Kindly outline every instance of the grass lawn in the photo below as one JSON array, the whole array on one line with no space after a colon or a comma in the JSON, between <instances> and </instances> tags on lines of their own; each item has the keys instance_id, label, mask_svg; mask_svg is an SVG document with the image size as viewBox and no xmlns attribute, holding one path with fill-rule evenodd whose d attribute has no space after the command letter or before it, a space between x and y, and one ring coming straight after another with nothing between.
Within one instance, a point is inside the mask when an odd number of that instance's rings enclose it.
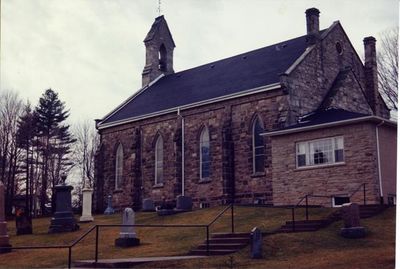
<instances>
[{"instance_id":1,"label":"grass lawn","mask_svg":"<svg viewBox=\"0 0 400 269\"><path fill-rule=\"evenodd\" d=\"M338 222L318 232L290 234L277 234L264 237L264 259L258 260L249 260L249 247L231 256L212 257L204 259L145 264L134 268L323 268L394 268L395 226L395 208L390 208L380 215L371 219L362 220L362 224L368 229L368 235L365 239L353 240L341 238L337 234L342 224ZM139 247L123 249L114 247L114 241L118 236L119 228L101 228L100 237L99 258L118 258L184 255L192 248L203 241L205 237L205 228L137 228L137 233L142 243ZM68 250L55 250L16 250L10 253L0 255L0 268L21 268L66 267ZM255 226L261 227L265 231L271 231L278 227L291 218L291 210L276 208L257 208L235 207L235 229L239 232L248 232ZM81 229L77 232L58 234L46 234L50 223L48 218L34 219L34 235L15 236L15 225L12 221L8 223L11 244L15 246L38 245L51 245L69 243L73 241L91 227L93 223L81 224ZM153 213L136 213L137 224L208 224L224 207L216 207L170 216L160 217ZM72 260L85 259L94 259L94 232L72 249ZM211 232L218 232L229 231L230 223L229 211L211 227ZM117 214L112 216L97 215L94 220L98 224L120 224L122 215ZM328 215L331 209L316 209L311 212L312 218L319 218ZM305 213L297 210L298 218Z\"/></svg>"}]
</instances>

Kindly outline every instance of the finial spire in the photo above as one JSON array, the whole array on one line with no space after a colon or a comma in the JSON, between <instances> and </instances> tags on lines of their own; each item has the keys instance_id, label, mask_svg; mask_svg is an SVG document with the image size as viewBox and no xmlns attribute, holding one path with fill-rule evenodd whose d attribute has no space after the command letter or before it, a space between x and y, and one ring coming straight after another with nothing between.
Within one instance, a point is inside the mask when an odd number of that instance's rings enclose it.
<instances>
[{"instance_id":1,"label":"finial spire","mask_svg":"<svg viewBox=\"0 0 400 269\"><path fill-rule=\"evenodd\" d=\"M158 9L157 7L158 16L162 15L161 14L161 0L158 0Z\"/></svg>"}]
</instances>

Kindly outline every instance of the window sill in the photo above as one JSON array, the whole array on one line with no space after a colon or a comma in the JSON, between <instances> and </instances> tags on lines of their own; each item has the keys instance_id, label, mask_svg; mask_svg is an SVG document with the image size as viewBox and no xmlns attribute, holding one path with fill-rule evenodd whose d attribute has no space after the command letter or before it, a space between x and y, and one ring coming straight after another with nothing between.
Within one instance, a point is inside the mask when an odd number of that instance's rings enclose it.
<instances>
[{"instance_id":1,"label":"window sill","mask_svg":"<svg viewBox=\"0 0 400 269\"><path fill-rule=\"evenodd\" d=\"M252 174L251 177L251 178L255 178L264 177L266 176L265 172L256 172Z\"/></svg>"},{"instance_id":2,"label":"window sill","mask_svg":"<svg viewBox=\"0 0 400 269\"><path fill-rule=\"evenodd\" d=\"M316 165L308 166L298 167L294 170L297 171L310 170L314 169L325 168L339 166L343 166L347 164L344 162L339 162L337 163L328 164Z\"/></svg>"},{"instance_id":3,"label":"window sill","mask_svg":"<svg viewBox=\"0 0 400 269\"><path fill-rule=\"evenodd\" d=\"M121 193L124 191L121 189L115 189L113 192L113 194Z\"/></svg>"},{"instance_id":4,"label":"window sill","mask_svg":"<svg viewBox=\"0 0 400 269\"><path fill-rule=\"evenodd\" d=\"M200 184L206 184L211 182L211 179L209 178L205 178L200 180L197 182Z\"/></svg>"},{"instance_id":5,"label":"window sill","mask_svg":"<svg viewBox=\"0 0 400 269\"><path fill-rule=\"evenodd\" d=\"M164 187L164 183L158 183L153 185L153 189L156 188L163 188Z\"/></svg>"}]
</instances>

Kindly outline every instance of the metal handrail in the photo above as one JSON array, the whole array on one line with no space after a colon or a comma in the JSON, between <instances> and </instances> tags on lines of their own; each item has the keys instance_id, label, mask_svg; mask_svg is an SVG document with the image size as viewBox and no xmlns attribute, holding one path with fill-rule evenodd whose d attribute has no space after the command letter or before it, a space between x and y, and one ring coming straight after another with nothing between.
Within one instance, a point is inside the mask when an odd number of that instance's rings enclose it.
<instances>
[{"instance_id":1,"label":"metal handrail","mask_svg":"<svg viewBox=\"0 0 400 269\"><path fill-rule=\"evenodd\" d=\"M362 188L360 187L363 187L363 191L364 205L366 205L366 183L362 183L349 197L350 198Z\"/></svg>"},{"instance_id":2,"label":"metal handrail","mask_svg":"<svg viewBox=\"0 0 400 269\"><path fill-rule=\"evenodd\" d=\"M234 204L232 203L229 205L218 214L206 227L206 231L207 235L206 239L206 243L207 257L209 254L209 234L210 226L216 222L228 209L231 209L231 233L234 233Z\"/></svg>"},{"instance_id":3,"label":"metal handrail","mask_svg":"<svg viewBox=\"0 0 400 269\"><path fill-rule=\"evenodd\" d=\"M93 231L94 228L95 230L95 226L92 226L91 228L80 237L73 242L70 246L72 247L74 246L86 237L89 233Z\"/></svg>"},{"instance_id":4,"label":"metal handrail","mask_svg":"<svg viewBox=\"0 0 400 269\"><path fill-rule=\"evenodd\" d=\"M10 249L8 250L17 249L47 249L68 248L68 268L71 268L72 258L72 248L81 241L87 236L95 229L96 230L95 239L95 265L98 261L98 254L99 228L102 227L143 227L154 228L158 227L173 228L183 227L190 228L206 228L207 246L207 255L209 255L209 230L210 226L214 223L231 207L231 228L232 234L234 231L234 225L233 204L231 204L220 212L212 221L207 224L134 224L130 225L118 224L97 224L93 226L83 234L77 239L70 244L61 245L45 246L32 246L4 247L0 247L0 249Z\"/></svg>"},{"instance_id":5,"label":"metal handrail","mask_svg":"<svg viewBox=\"0 0 400 269\"><path fill-rule=\"evenodd\" d=\"M308 199L309 197L324 198L331 198L335 196L337 196L340 194L328 195L321 195L307 194L303 196L302 196L297 204L291 207L289 207L287 208L292 210L292 231L295 231L295 209L300 206L300 205L305 198L306 206L306 213L305 211L307 221L309 220ZM358 186L356 190L349 196L349 199L363 187L363 193L364 205L366 205L366 183L362 183L362 184Z\"/></svg>"},{"instance_id":6,"label":"metal handrail","mask_svg":"<svg viewBox=\"0 0 400 269\"><path fill-rule=\"evenodd\" d=\"M233 205L231 204L228 206L219 213L208 225L210 226L211 225L218 219L229 209L233 207Z\"/></svg>"}]
</instances>

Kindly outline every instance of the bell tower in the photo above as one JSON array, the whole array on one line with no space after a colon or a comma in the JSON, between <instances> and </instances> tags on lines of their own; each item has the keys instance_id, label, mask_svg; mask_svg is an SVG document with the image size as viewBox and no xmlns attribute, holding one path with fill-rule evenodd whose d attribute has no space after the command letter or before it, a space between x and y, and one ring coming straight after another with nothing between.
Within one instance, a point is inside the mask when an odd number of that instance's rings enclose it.
<instances>
[{"instance_id":1,"label":"bell tower","mask_svg":"<svg viewBox=\"0 0 400 269\"><path fill-rule=\"evenodd\" d=\"M157 17L152 25L150 30L144 40L144 42L146 49L146 59L145 66L142 73L142 87L148 84L162 74L166 75L174 73L173 66L173 51L175 47L175 44L170 31L169 30L167 23L163 15L158 17Z\"/></svg>"}]
</instances>

